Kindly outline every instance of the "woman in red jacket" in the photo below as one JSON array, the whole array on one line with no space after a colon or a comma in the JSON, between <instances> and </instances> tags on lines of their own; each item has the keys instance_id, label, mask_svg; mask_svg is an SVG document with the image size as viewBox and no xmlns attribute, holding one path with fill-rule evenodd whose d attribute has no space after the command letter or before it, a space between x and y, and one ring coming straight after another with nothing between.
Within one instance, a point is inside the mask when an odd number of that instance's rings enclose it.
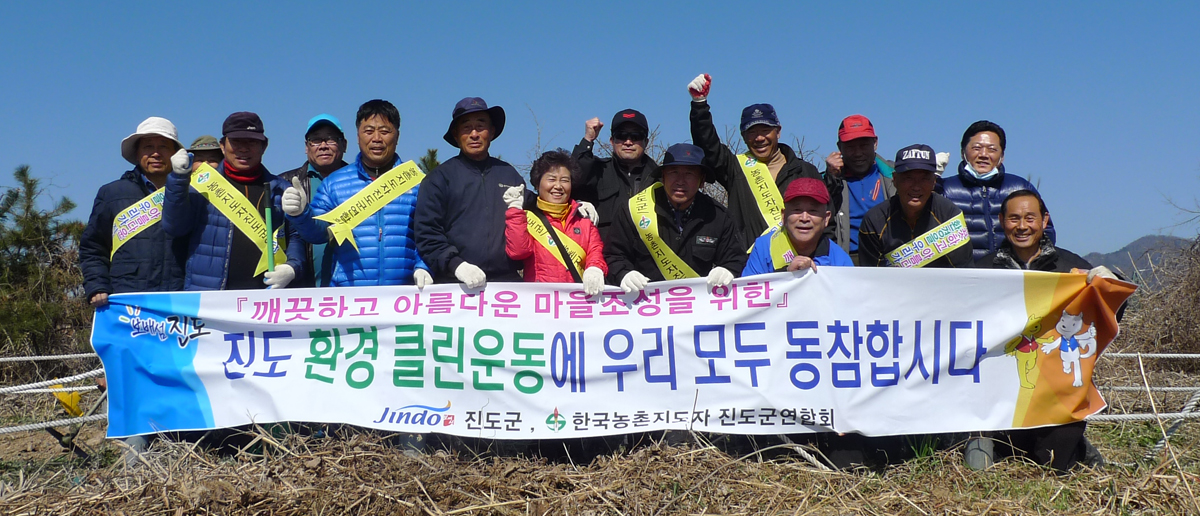
<instances>
[{"instance_id":1,"label":"woman in red jacket","mask_svg":"<svg viewBox=\"0 0 1200 516\"><path fill-rule=\"evenodd\" d=\"M603 245L596 227L589 220L578 213L578 203L571 198L572 178L579 175L578 165L562 150L543 153L531 166L530 178L538 193L537 206L528 211L521 209L524 197L524 186L514 186L504 193L504 200L508 206L506 213L506 252L511 259L524 261L524 281L534 282L583 283L585 293L590 297L602 292L607 268L603 255Z\"/></svg>"}]
</instances>

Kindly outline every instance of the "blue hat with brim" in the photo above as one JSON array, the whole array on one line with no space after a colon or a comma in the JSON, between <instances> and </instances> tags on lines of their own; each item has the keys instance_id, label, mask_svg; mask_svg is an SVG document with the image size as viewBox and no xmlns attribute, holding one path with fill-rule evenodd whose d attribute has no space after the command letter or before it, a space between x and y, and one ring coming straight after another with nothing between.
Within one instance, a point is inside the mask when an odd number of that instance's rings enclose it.
<instances>
[{"instance_id":1,"label":"blue hat with brim","mask_svg":"<svg viewBox=\"0 0 1200 516\"><path fill-rule=\"evenodd\" d=\"M337 129L339 133L342 133L344 138L344 131L338 119L331 115L323 113L313 117L309 120L305 135L306 137L316 128L322 125L330 125Z\"/></svg>"},{"instance_id":2,"label":"blue hat with brim","mask_svg":"<svg viewBox=\"0 0 1200 516\"><path fill-rule=\"evenodd\" d=\"M669 166L694 166L701 167L705 174L705 178L706 182L714 182L714 176L712 168L704 162L705 154L701 148L695 145L686 143L678 143L669 147L665 153L661 167L665 168Z\"/></svg>"}]
</instances>

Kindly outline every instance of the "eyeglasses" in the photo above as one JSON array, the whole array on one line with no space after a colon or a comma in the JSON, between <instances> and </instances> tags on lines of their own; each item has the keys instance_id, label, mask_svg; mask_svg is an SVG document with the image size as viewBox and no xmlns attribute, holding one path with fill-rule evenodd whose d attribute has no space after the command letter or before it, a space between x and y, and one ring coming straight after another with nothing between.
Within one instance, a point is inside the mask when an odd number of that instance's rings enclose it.
<instances>
[{"instance_id":1,"label":"eyeglasses","mask_svg":"<svg viewBox=\"0 0 1200 516\"><path fill-rule=\"evenodd\" d=\"M643 141L648 137L644 134L638 133L633 133L624 132L612 135L613 140L617 142L623 142L627 141L638 142Z\"/></svg>"},{"instance_id":2,"label":"eyeglasses","mask_svg":"<svg viewBox=\"0 0 1200 516\"><path fill-rule=\"evenodd\" d=\"M318 147L322 144L337 145L340 139L331 136L327 137L314 136L314 137L305 138L308 145L314 147Z\"/></svg>"}]
</instances>

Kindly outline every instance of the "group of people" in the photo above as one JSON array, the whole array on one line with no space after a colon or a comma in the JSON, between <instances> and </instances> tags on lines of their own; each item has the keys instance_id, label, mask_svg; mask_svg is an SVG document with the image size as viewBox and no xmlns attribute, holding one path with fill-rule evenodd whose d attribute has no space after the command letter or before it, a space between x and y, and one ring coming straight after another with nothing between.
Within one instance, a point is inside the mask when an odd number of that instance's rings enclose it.
<instances>
[{"instance_id":1,"label":"group of people","mask_svg":"<svg viewBox=\"0 0 1200 516\"><path fill-rule=\"evenodd\" d=\"M645 116L634 108L617 112L609 125L610 157L598 157L593 150L605 124L597 117L585 122L584 136L569 155L561 149L544 153L529 167L530 191L514 166L489 154L490 145L505 129L505 111L475 96L455 104L444 139L460 153L426 173L402 162L396 151L401 121L397 108L386 100L371 100L361 105L353 121L359 152L352 163L344 162L347 140L340 119L323 113L309 120L304 143L307 160L299 167L276 176L261 164L268 142L262 120L254 113L237 111L224 120L220 139L204 135L185 148L170 121L152 116L121 142L121 154L134 167L100 189L81 241L80 260L87 298L94 307L105 306L109 294L126 292L380 285L464 284L468 289L484 288L488 281L575 282L591 297L614 285L631 294L656 281L705 277L710 287L730 284L737 276L815 269L822 266L1001 268L1055 271L1089 270L1089 277L1113 274L1055 246L1055 234L1045 202L1030 182L1004 171L1006 132L992 121L973 122L962 136L957 173L942 174L948 157L921 143L903 147L890 162L878 154L878 136L868 117L847 116L837 129L837 150L826 157L824 173L780 141L781 123L771 104L753 104L742 110L739 128L747 150L738 154L720 141L708 104L713 79L704 73L689 83L691 142L670 145L659 164L646 154L651 129ZM1073 443L1063 444L1042 462L1065 469L1075 462L1082 429ZM705 183L719 183L729 195L725 207L700 190ZM921 244L928 237L939 239L937 247Z\"/></svg>"}]
</instances>

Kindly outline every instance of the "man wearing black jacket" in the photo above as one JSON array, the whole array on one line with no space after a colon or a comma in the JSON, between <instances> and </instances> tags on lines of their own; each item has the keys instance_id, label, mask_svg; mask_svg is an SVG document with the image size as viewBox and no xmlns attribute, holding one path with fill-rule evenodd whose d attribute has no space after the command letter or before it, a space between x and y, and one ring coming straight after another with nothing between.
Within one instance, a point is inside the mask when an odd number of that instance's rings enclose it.
<instances>
[{"instance_id":1,"label":"man wearing black jacket","mask_svg":"<svg viewBox=\"0 0 1200 516\"><path fill-rule=\"evenodd\" d=\"M722 143L714 125L707 99L711 85L711 77L707 74L701 74L689 84L689 92L692 97L690 119L692 141L703 150L706 156L705 163L713 169L716 181L728 191L728 211L741 229L743 240L748 245L778 223L782 208L782 194L793 180L803 177L822 179L816 167L800 158L789 146L779 143L781 125L774 109L770 104L753 104L743 109L739 129L748 149L746 153L736 155Z\"/></svg>"},{"instance_id":2,"label":"man wearing black jacket","mask_svg":"<svg viewBox=\"0 0 1200 516\"><path fill-rule=\"evenodd\" d=\"M1024 189L1011 192L1000 205L1000 222L1005 238L996 251L986 255L974 264L979 268L1029 270L1065 273L1074 271L1087 272L1089 284L1096 276L1118 279L1105 265L1094 267L1084 259L1069 251L1056 247L1046 233L1050 217L1042 198L1033 190ZM1040 464L1050 466L1059 471L1067 471L1080 461L1093 466L1103 464L1103 459L1085 437L1086 422L1080 421L1075 423L1039 428L990 433L969 439L964 452L967 464L974 469L985 469L995 462L995 442L1003 443L1015 454L1023 454ZM1037 352L1036 347L1031 350L1017 347L1016 352ZM1119 320L1124 308L1117 315Z\"/></svg>"},{"instance_id":3,"label":"man wearing black jacket","mask_svg":"<svg viewBox=\"0 0 1200 516\"><path fill-rule=\"evenodd\" d=\"M727 285L741 272L746 262L746 246L733 221L715 201L698 190L711 171L703 164L704 152L692 144L675 144L668 149L662 166L663 182L654 184L634 196L622 209L617 217L604 250L609 267L609 283L619 284L626 293L641 290L651 281L706 276L710 286Z\"/></svg>"},{"instance_id":4,"label":"man wearing black jacket","mask_svg":"<svg viewBox=\"0 0 1200 516\"><path fill-rule=\"evenodd\" d=\"M585 135L572 152L572 158L579 164L582 174L581 180L573 189L574 199L594 203L600 217L597 226L602 240L608 243L610 229L621 207L626 204L632 195L657 181L661 176L658 165L645 154L649 136L648 124L644 115L634 109L625 109L615 114L610 127L611 136L612 156L608 158L597 158L593 153L593 145L604 125L599 118L592 118L585 123Z\"/></svg>"},{"instance_id":5,"label":"man wearing black jacket","mask_svg":"<svg viewBox=\"0 0 1200 516\"><path fill-rule=\"evenodd\" d=\"M488 150L492 141L503 132L505 121L505 111L499 106L488 107L483 98L467 97L458 102L452 111L452 121L444 137L445 141L460 149L460 154L444 162L426 176L418 192L414 228L417 250L433 274L435 283L460 282L473 289L485 286L487 281L521 282L518 272L522 263L508 258L505 249L505 212L507 205L503 200L504 193L509 187L525 185L525 181L511 164L490 156Z\"/></svg>"},{"instance_id":6,"label":"man wearing black jacket","mask_svg":"<svg viewBox=\"0 0 1200 516\"><path fill-rule=\"evenodd\" d=\"M95 308L105 306L112 293L183 290L187 239L175 239L166 234L161 223L164 184L171 169L170 156L183 146L177 139L175 126L167 119L151 117L139 124L137 131L121 142L121 155L134 166L117 180L102 186L97 194L89 220L80 240L79 265L84 277L85 297Z\"/></svg>"},{"instance_id":7,"label":"man wearing black jacket","mask_svg":"<svg viewBox=\"0 0 1200 516\"><path fill-rule=\"evenodd\" d=\"M310 119L305 135L306 162L299 167L285 172L279 175L286 183L291 184L293 178L301 178L300 185L305 199L311 200L324 179L336 171L348 165L343 158L347 145L339 120L331 115L319 114ZM329 286L331 269L332 251L323 243L305 246L305 274L292 282L291 287L298 288L321 286Z\"/></svg>"},{"instance_id":8,"label":"man wearing black jacket","mask_svg":"<svg viewBox=\"0 0 1200 516\"><path fill-rule=\"evenodd\" d=\"M896 194L868 211L864 217L859 232L859 254L860 266L917 268L922 267L950 268L964 268L972 266L972 247L961 210L942 196L933 192L936 182L936 155L928 145L916 144L902 149L897 153L893 178Z\"/></svg>"}]
</instances>

